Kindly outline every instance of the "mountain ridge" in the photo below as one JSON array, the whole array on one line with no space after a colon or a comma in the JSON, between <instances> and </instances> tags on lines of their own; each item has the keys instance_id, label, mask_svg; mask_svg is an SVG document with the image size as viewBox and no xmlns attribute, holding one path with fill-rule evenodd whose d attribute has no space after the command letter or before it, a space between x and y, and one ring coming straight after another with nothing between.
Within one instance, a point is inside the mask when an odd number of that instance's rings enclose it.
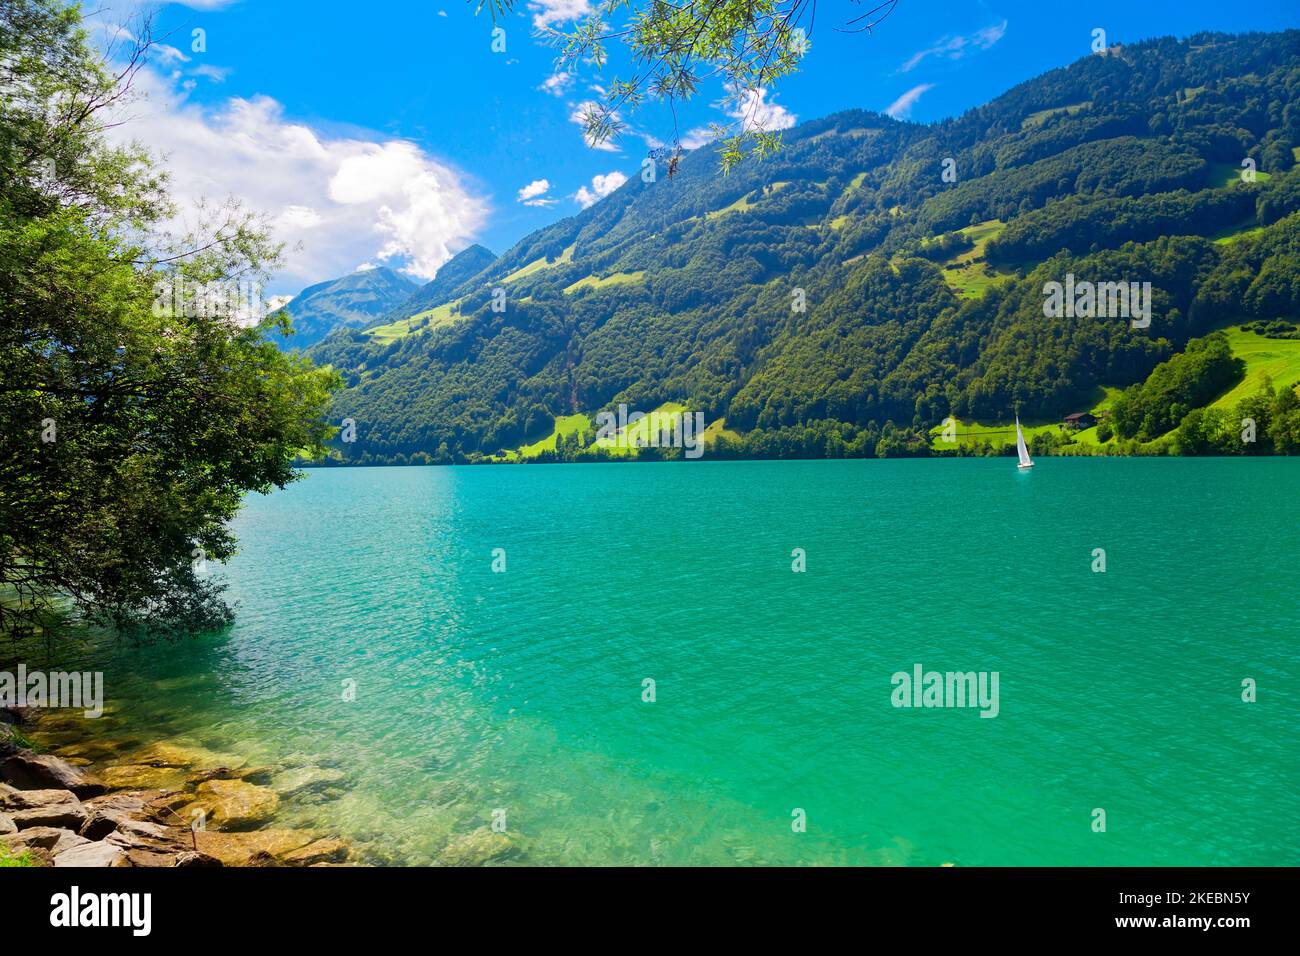
<instances>
[{"instance_id":1,"label":"mountain ridge","mask_svg":"<svg viewBox=\"0 0 1300 956\"><path fill-rule=\"evenodd\" d=\"M1077 409L1099 385L1127 388L1245 303L1243 318L1276 318L1297 312L1288 217L1300 207L1294 151L1300 142L1300 31L1278 33L1157 38L1049 71L956 118L924 126L852 109L794 127L777 156L719 177L710 147L686 155L672 178L660 163L651 182L636 176L590 208L533 232L454 290L423 323L388 328L382 337L345 328L314 348L311 355L340 369L349 384L334 406L358 422L359 440L344 451L349 461L491 459L545 435L560 418L625 403L644 411L678 401L744 434L744 455L887 453L930 446L927 430L944 418L1004 417L1018 405L1039 418ZM1134 274L1153 282L1157 321L1149 333L1098 320L1047 320L1042 317L1042 286L1067 272L1104 279ZM1056 231L1059 249L1030 249L1021 216ZM1279 274L1283 292L1266 296L1251 268ZM1257 158L1258 182L1234 178L1245 155ZM1210 241L1224 230L1243 232L1238 243Z\"/></svg>"},{"instance_id":2,"label":"mountain ridge","mask_svg":"<svg viewBox=\"0 0 1300 956\"><path fill-rule=\"evenodd\" d=\"M441 266L433 279L418 288L406 299L366 328L405 320L424 311L430 310L447 303L451 298L451 293L490 266L498 258L482 245L475 243L458 253Z\"/></svg>"},{"instance_id":3,"label":"mountain ridge","mask_svg":"<svg viewBox=\"0 0 1300 956\"><path fill-rule=\"evenodd\" d=\"M361 327L409 296L417 290L417 284L388 267L378 266L314 284L306 288L277 311L287 313L291 318L295 334L289 337L277 337L277 343L286 348L305 348L321 340L339 327Z\"/></svg>"}]
</instances>

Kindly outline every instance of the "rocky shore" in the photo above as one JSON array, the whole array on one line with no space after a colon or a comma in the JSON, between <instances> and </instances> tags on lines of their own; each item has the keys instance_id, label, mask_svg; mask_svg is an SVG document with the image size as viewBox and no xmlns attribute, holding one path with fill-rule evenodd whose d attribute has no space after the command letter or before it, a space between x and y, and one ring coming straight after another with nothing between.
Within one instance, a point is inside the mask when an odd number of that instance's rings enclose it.
<instances>
[{"instance_id":1,"label":"rocky shore","mask_svg":"<svg viewBox=\"0 0 1300 956\"><path fill-rule=\"evenodd\" d=\"M314 866L350 864L352 851L346 842L309 830L274 827L281 801L327 792L343 783L341 771L313 766L247 767L241 758L169 741L114 745L88 735L87 722L53 712L0 710L0 846L10 856L38 866L73 867ZM42 753L32 746L32 736L40 738Z\"/></svg>"}]
</instances>

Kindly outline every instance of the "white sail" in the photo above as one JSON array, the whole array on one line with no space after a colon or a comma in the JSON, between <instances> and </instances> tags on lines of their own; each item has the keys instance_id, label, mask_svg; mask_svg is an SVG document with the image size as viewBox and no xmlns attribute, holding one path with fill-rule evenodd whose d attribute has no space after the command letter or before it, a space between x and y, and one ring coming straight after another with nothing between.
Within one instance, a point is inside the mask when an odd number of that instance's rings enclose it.
<instances>
[{"instance_id":1,"label":"white sail","mask_svg":"<svg viewBox=\"0 0 1300 956\"><path fill-rule=\"evenodd\" d=\"M1016 420L1016 438L1019 467L1030 467L1033 463L1029 455L1022 430L1017 415Z\"/></svg>"}]
</instances>

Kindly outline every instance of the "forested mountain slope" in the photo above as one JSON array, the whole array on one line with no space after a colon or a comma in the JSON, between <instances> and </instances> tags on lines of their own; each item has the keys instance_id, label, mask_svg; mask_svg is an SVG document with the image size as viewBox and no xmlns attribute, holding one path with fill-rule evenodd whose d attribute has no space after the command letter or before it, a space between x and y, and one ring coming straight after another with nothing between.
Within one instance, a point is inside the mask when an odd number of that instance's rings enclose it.
<instances>
[{"instance_id":1,"label":"forested mountain slope","mask_svg":"<svg viewBox=\"0 0 1300 956\"><path fill-rule=\"evenodd\" d=\"M277 343L286 348L305 348L324 338L333 330L343 327L363 327L373 323L413 294L418 288L417 284L386 266L355 272L340 278L319 283L304 290L284 307L292 319L294 334L283 338L276 336Z\"/></svg>"},{"instance_id":2,"label":"forested mountain slope","mask_svg":"<svg viewBox=\"0 0 1300 956\"><path fill-rule=\"evenodd\" d=\"M1255 319L1293 323L1300 310L1300 32L1162 39L1109 50L1041 76L956 119L922 126L856 110L789 129L780 153L722 176L711 148L687 155L672 178L661 164L652 182L638 176L590 209L532 234L453 289L446 283L420 301L421 315L368 330L344 329L311 349L311 357L341 369L349 386L335 398L334 414L356 420L357 441L339 448L349 461L466 460L498 456L557 431L556 422L623 404L645 412L678 402L727 427L716 453L785 456L929 452L928 430L950 415L962 420L1049 419L1091 404L1100 387L1138 386L1160 364L1215 328ZM1139 329L1125 317L1045 317L1044 286L1067 278L1100 283L1151 283L1151 324ZM567 446L576 455L591 437L578 433ZM1258 175L1242 181L1247 158Z\"/></svg>"},{"instance_id":3,"label":"forested mountain slope","mask_svg":"<svg viewBox=\"0 0 1300 956\"><path fill-rule=\"evenodd\" d=\"M396 322L435 308L447 302L459 288L488 267L497 258L482 245L474 244L454 256L440 267L435 277L419 288L380 319L372 322L371 326Z\"/></svg>"}]
</instances>

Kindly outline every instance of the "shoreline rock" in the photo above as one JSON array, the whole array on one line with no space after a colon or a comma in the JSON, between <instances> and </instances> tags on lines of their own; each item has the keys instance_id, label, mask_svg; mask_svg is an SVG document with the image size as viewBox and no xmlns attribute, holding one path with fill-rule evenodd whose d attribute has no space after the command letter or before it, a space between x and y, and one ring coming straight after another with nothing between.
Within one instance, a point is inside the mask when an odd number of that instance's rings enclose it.
<instances>
[{"instance_id":1,"label":"shoreline rock","mask_svg":"<svg viewBox=\"0 0 1300 956\"><path fill-rule=\"evenodd\" d=\"M0 779L20 789L56 789L67 790L79 797L92 797L106 792L107 788L102 781L55 756L38 754L26 749L19 749L0 762Z\"/></svg>"},{"instance_id":2,"label":"shoreline rock","mask_svg":"<svg viewBox=\"0 0 1300 956\"><path fill-rule=\"evenodd\" d=\"M307 830L273 827L283 793L286 797L341 785L344 774L310 767L306 773L286 775L285 767L248 768L244 758L163 740L120 747L89 736L70 740L67 721L56 724L56 749L68 752L70 759L29 749L25 732L13 732L18 724L39 723L39 714L0 711L0 843L14 853L25 853L37 866L74 867L310 866L345 865L352 854L348 842ZM100 757L97 775L75 764L89 764L89 755ZM190 829L196 817L210 828ZM264 786L279 776L280 788Z\"/></svg>"}]
</instances>

